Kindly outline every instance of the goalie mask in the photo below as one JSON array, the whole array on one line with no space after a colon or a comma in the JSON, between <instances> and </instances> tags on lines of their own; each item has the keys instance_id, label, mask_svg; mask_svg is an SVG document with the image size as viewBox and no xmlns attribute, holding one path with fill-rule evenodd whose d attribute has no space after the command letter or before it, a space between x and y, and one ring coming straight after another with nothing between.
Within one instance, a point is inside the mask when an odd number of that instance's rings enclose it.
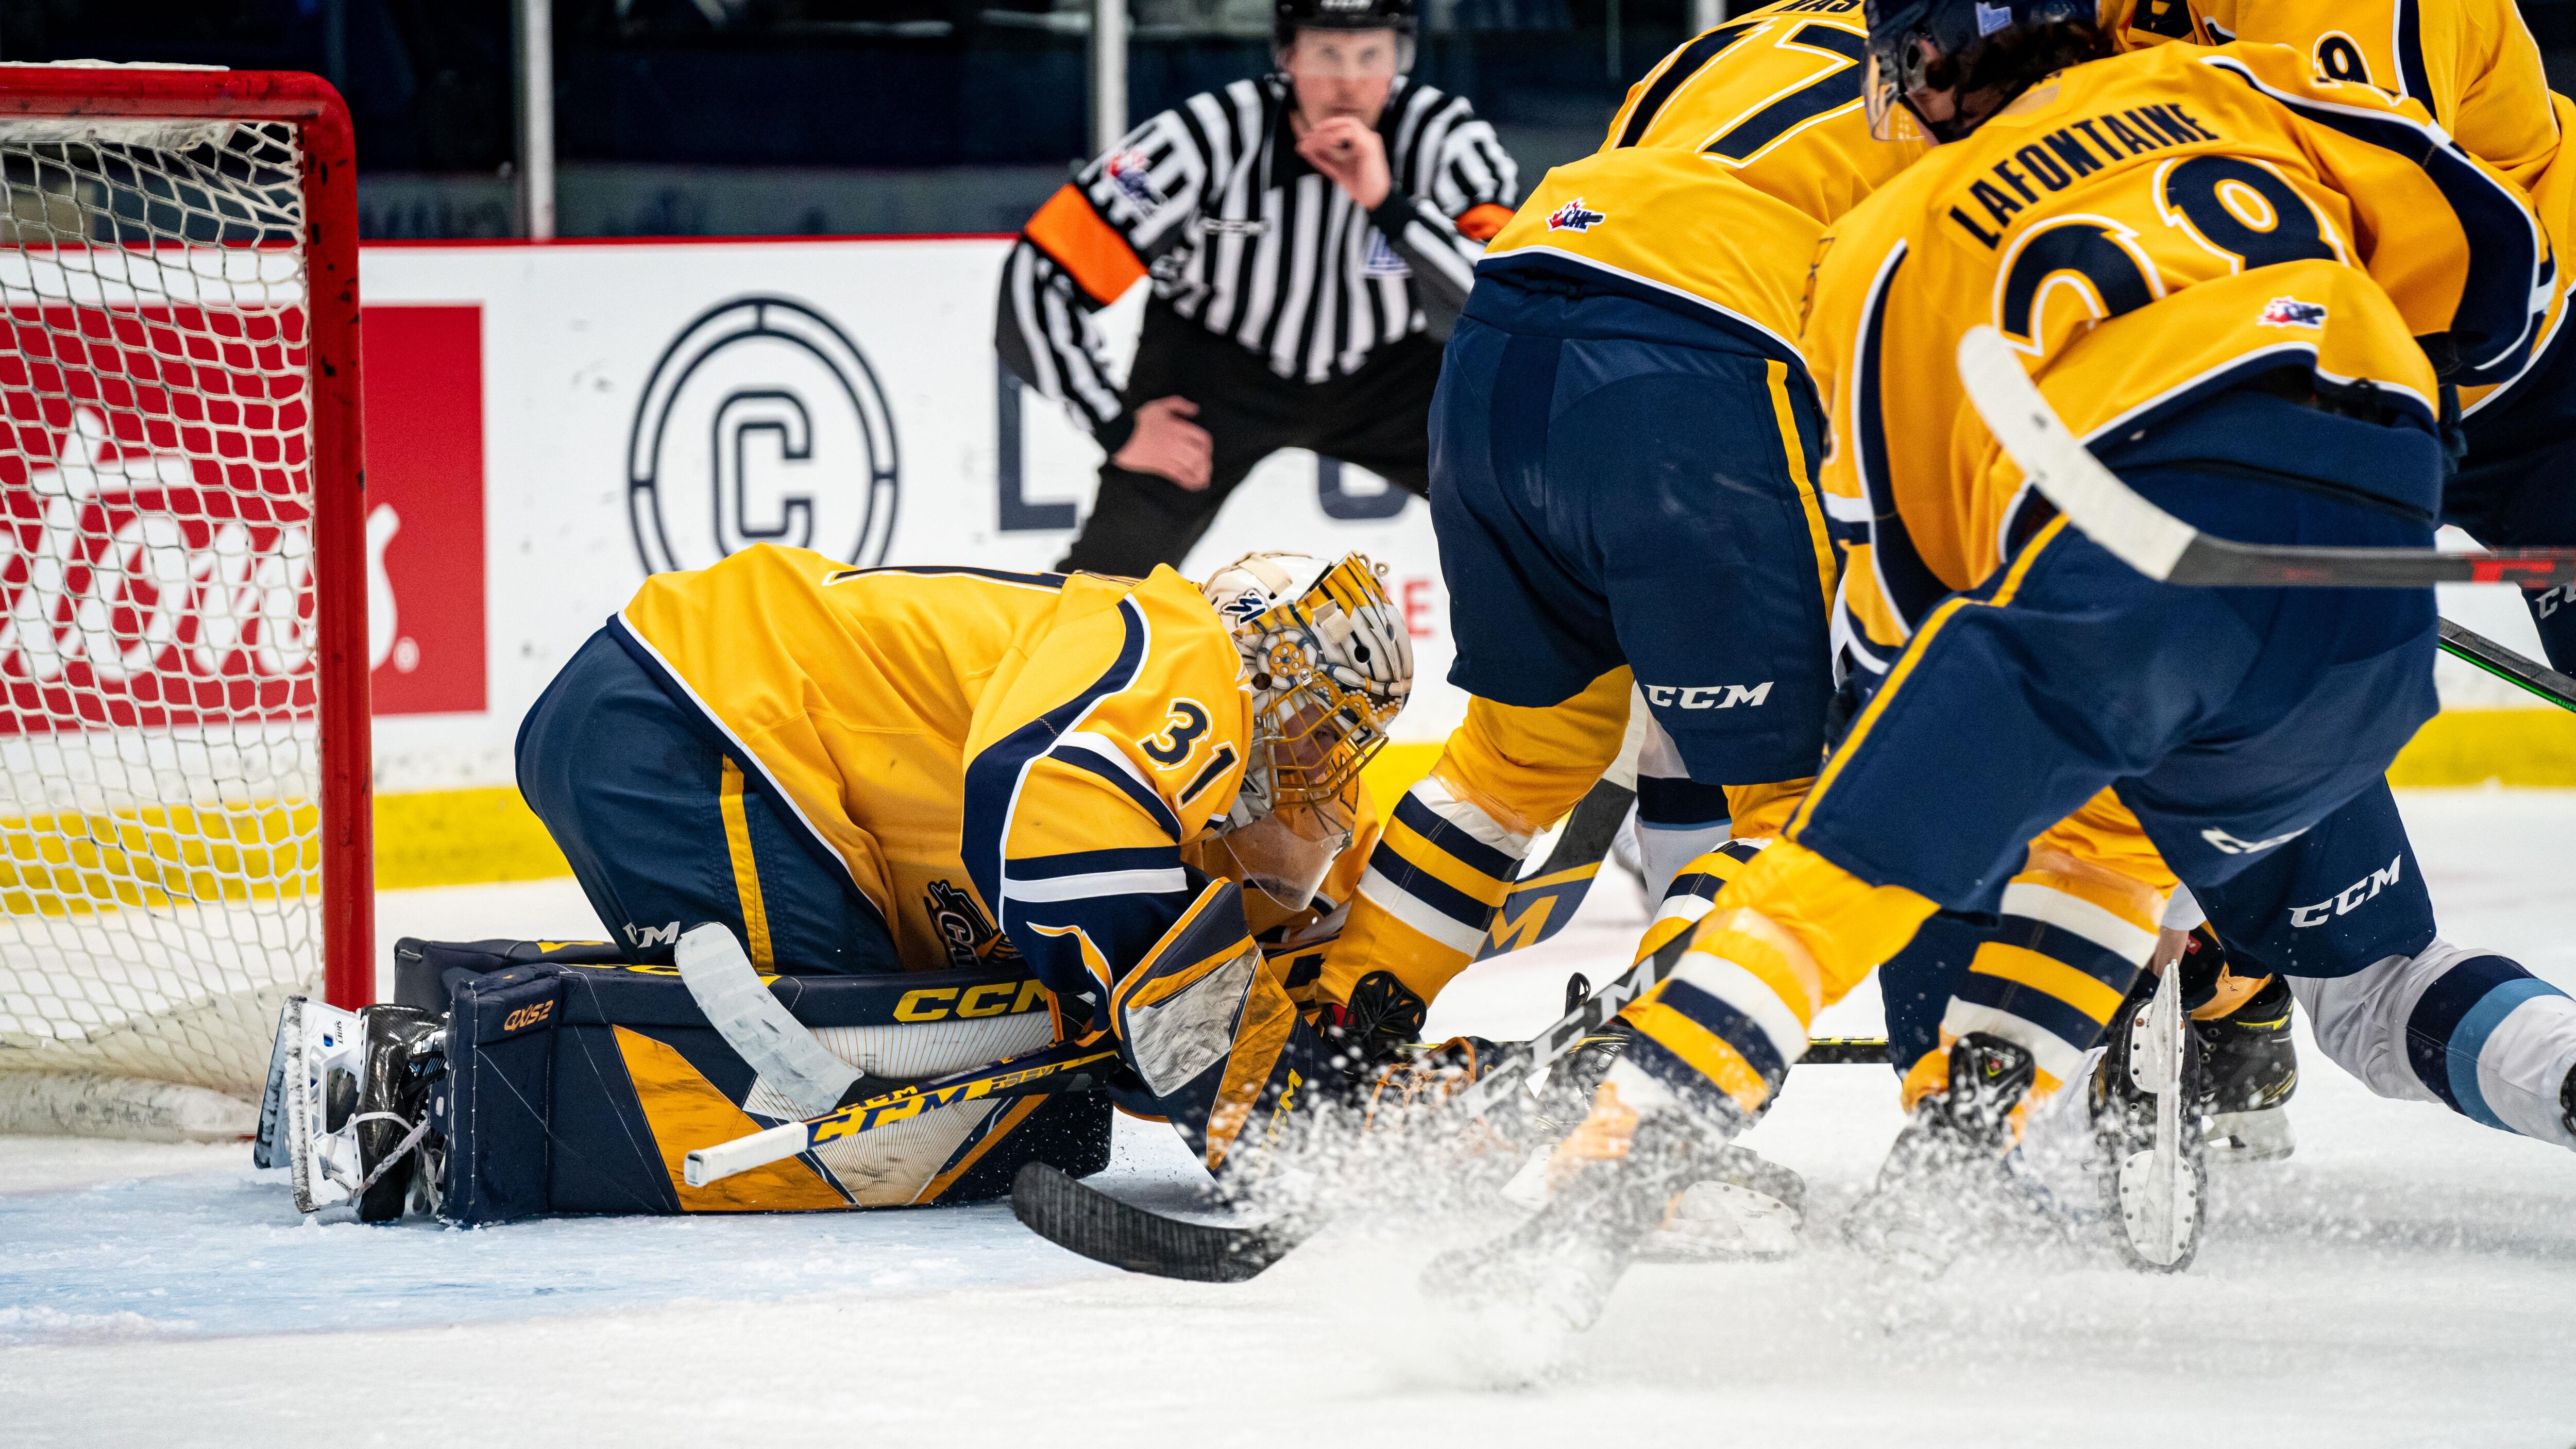
<instances>
[{"instance_id":1,"label":"goalie mask","mask_svg":"<svg viewBox=\"0 0 2576 1449\"><path fill-rule=\"evenodd\" d=\"M1386 741L1386 729L1409 695L1413 668L1408 631L1381 578L1381 568L1355 552L1333 563L1298 554L1254 552L1218 570L1201 588L1232 631L1252 700L1252 736L1242 786L1215 843L1234 858L1244 880L1290 910L1304 907L1352 832L1360 770Z\"/></svg>"}]
</instances>

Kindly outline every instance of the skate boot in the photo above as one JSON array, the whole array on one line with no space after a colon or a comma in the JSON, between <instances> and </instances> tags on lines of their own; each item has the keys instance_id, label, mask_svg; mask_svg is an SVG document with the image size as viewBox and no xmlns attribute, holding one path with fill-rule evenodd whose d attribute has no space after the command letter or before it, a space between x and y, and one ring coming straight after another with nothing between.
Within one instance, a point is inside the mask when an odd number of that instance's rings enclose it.
<instances>
[{"instance_id":1,"label":"skate boot","mask_svg":"<svg viewBox=\"0 0 2576 1449\"><path fill-rule=\"evenodd\" d=\"M361 1222L397 1220L413 1203L434 1212L445 1138L436 1117L444 1074L445 1019L442 1015L402 1006L372 1006L355 1013L294 997L283 1012L268 1094L279 1110L264 1114L261 1158L274 1162L281 1144L292 1172L297 1207L307 1213L353 1204Z\"/></svg>"},{"instance_id":2,"label":"skate boot","mask_svg":"<svg viewBox=\"0 0 2576 1449\"><path fill-rule=\"evenodd\" d=\"M1675 1200L1671 1214L1639 1244L1637 1256L1646 1261L1708 1262L1777 1259L1799 1251L1805 1186L1799 1174L1731 1142L1712 1149L1700 1176ZM1562 1170L1554 1148L1582 1122L1588 1101L1633 1037L1633 1029L1616 1020L1577 1044L1552 1073L1547 1090L1528 1120L1542 1139L1501 1193L1507 1201L1534 1211L1548 1202Z\"/></svg>"},{"instance_id":3,"label":"skate boot","mask_svg":"<svg viewBox=\"0 0 2576 1449\"><path fill-rule=\"evenodd\" d=\"M1426 1268L1421 1282L1426 1295L1464 1307L1528 1306L1578 1331L1594 1322L1643 1238L1660 1226L1691 1180L1707 1167L1709 1148L1695 1146L1694 1138L1732 1136L1723 1125L1703 1130L1677 1110L1663 1109L1641 1115L1621 1103L1615 1085L1602 1085L1591 1113L1557 1151L1570 1170L1547 1204L1518 1229L1496 1241L1440 1255Z\"/></svg>"},{"instance_id":4,"label":"skate boot","mask_svg":"<svg viewBox=\"0 0 2576 1449\"><path fill-rule=\"evenodd\" d=\"M1873 1256L1929 1277L1939 1276L1974 1239L2030 1214L2027 1193L2003 1161L2018 1139L2017 1116L2035 1083L2036 1065L2032 1053L2017 1044L1980 1031L1950 1044L1946 1092L1925 1096L1892 1147L1873 1188L1842 1223L1845 1240Z\"/></svg>"},{"instance_id":5,"label":"skate boot","mask_svg":"<svg viewBox=\"0 0 2576 1449\"><path fill-rule=\"evenodd\" d=\"M2199 1106L2208 1119L2206 1138L2213 1161L2270 1162L2291 1156L2296 1144L2284 1107L2297 1087L2297 1060L2291 1032L2292 997L2285 980L2270 976L2255 994L2225 1014L2205 1019L2196 1013L2192 1025L2201 1050L2203 1086Z\"/></svg>"}]
</instances>

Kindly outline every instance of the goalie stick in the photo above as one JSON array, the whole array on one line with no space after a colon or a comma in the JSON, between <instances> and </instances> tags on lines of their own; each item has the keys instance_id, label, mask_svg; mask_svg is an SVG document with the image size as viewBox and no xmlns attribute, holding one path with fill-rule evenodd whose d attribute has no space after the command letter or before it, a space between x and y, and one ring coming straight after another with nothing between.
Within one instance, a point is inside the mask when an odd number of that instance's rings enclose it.
<instances>
[{"instance_id":1,"label":"goalie stick","mask_svg":"<svg viewBox=\"0 0 2576 1449\"><path fill-rule=\"evenodd\" d=\"M834 1055L777 1000L728 926L710 921L682 934L673 952L677 971L707 1020L729 1046L804 1115L829 1112L862 1084L864 1074Z\"/></svg>"},{"instance_id":2,"label":"goalie stick","mask_svg":"<svg viewBox=\"0 0 2576 1449\"><path fill-rule=\"evenodd\" d=\"M1963 335L1956 354L1960 377L1979 415L2038 491L2100 546L2153 580L2181 585L2223 587L2415 588L2453 582L2517 584L2530 591L2576 583L2576 549L2522 549L2450 555L2428 550L2248 544L2207 535L2138 494L2096 459L2060 419L2028 376L2018 356L1991 325L1979 325Z\"/></svg>"},{"instance_id":3,"label":"goalie stick","mask_svg":"<svg viewBox=\"0 0 2576 1449\"><path fill-rule=\"evenodd\" d=\"M1023 1165L1015 1178L1012 1199L1015 1215L1040 1236L1092 1261L1155 1276L1201 1282L1239 1282L1256 1276L1319 1231L1325 1219L1279 1221L1240 1227L1192 1222L1121 1201L1045 1163ZM1538 1037L1502 1048L1492 1070L1438 1105L1433 1121L1464 1123L1493 1111L1537 1071L1559 1060L1627 1005L1670 975L1687 948L1686 932L1591 995Z\"/></svg>"},{"instance_id":4,"label":"goalie stick","mask_svg":"<svg viewBox=\"0 0 2576 1449\"><path fill-rule=\"evenodd\" d=\"M682 1173L687 1185L698 1188L748 1170L806 1153L827 1143L965 1101L1089 1090L1117 1066L1117 1052L1101 1038L1059 1044L1006 1061L978 1066L899 1087L803 1120L686 1153Z\"/></svg>"}]
</instances>

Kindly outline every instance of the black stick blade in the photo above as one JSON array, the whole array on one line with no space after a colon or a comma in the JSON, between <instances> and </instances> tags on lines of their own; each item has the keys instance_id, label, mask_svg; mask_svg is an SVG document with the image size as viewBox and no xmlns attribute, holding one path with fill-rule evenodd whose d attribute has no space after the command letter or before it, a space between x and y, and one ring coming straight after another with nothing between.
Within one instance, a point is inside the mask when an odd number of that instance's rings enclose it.
<instances>
[{"instance_id":1,"label":"black stick blade","mask_svg":"<svg viewBox=\"0 0 2576 1449\"><path fill-rule=\"evenodd\" d=\"M1233 1283L1254 1278L1302 1242L1304 1235L1269 1227L1233 1228L1176 1220L1121 1201L1084 1184L1052 1165L1031 1161L1014 1178L1011 1206L1021 1222L1044 1238L1085 1258L1132 1272L1192 1282Z\"/></svg>"}]
</instances>

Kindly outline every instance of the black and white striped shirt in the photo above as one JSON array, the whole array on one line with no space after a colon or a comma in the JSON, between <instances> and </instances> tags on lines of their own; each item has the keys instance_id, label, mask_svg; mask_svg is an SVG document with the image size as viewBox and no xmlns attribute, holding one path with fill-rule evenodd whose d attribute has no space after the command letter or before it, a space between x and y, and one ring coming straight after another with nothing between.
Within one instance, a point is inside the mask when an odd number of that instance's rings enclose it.
<instances>
[{"instance_id":1,"label":"black and white striped shirt","mask_svg":"<svg viewBox=\"0 0 2576 1449\"><path fill-rule=\"evenodd\" d=\"M1393 186L1381 206L1368 211L1296 154L1290 85L1278 76L1238 81L1153 117L1085 169L1034 215L1006 262L995 336L1002 360L1025 383L1062 402L1113 451L1132 431L1091 315L1147 276L1176 312L1258 355L1282 378L1317 383L1358 370L1375 348L1424 329L1443 338L1462 308L1484 240L1508 220L1518 178L1511 158L1465 99L1399 77L1376 128L1385 141Z\"/></svg>"}]
</instances>

